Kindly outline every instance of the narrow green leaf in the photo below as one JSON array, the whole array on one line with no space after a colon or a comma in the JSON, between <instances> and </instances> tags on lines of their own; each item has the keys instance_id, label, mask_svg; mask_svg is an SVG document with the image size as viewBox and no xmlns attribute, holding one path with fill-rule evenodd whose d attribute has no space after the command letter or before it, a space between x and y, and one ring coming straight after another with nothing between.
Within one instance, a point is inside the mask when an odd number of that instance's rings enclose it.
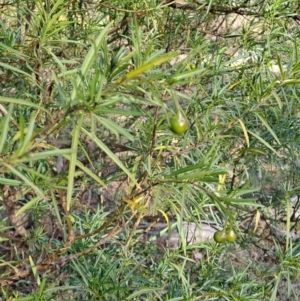
<instances>
[{"instance_id":1,"label":"narrow green leaf","mask_svg":"<svg viewBox=\"0 0 300 301\"><path fill-rule=\"evenodd\" d=\"M300 83L300 79L286 79L277 83L280 83L278 84L285 85L293 85L298 84Z\"/></svg>"},{"instance_id":2,"label":"narrow green leaf","mask_svg":"<svg viewBox=\"0 0 300 301\"><path fill-rule=\"evenodd\" d=\"M229 195L231 195L236 198L236 197L241 196L247 194L253 194L253 193L258 191L260 189L256 188L258 189L240 189L232 191L233 192Z\"/></svg>"},{"instance_id":3,"label":"narrow green leaf","mask_svg":"<svg viewBox=\"0 0 300 301\"><path fill-rule=\"evenodd\" d=\"M145 294L147 294L152 293L157 291L161 291L161 288L155 288L151 287L153 288L145 287L146 288L140 287L139 290L136 291L127 297L126 300L131 300L137 297L138 296Z\"/></svg>"},{"instance_id":4,"label":"narrow green leaf","mask_svg":"<svg viewBox=\"0 0 300 301\"><path fill-rule=\"evenodd\" d=\"M28 158L22 158L20 161L24 162L29 161L37 161L51 157L62 156L66 154L71 154L76 151L72 149L56 149L54 150L45 151L41 152L36 152L31 154L30 153Z\"/></svg>"},{"instance_id":5,"label":"narrow green leaf","mask_svg":"<svg viewBox=\"0 0 300 301\"><path fill-rule=\"evenodd\" d=\"M215 183L220 184L219 179L218 177L214 176L215 177L211 176L204 176L200 178L199 177L199 181L200 181L204 183ZM223 174L218 174L221 175Z\"/></svg>"},{"instance_id":6,"label":"narrow green leaf","mask_svg":"<svg viewBox=\"0 0 300 301\"><path fill-rule=\"evenodd\" d=\"M242 205L258 207L265 207L261 204L257 203L255 198L245 199L240 199L228 197L218 197L218 199L226 203L238 205Z\"/></svg>"},{"instance_id":7,"label":"narrow green leaf","mask_svg":"<svg viewBox=\"0 0 300 301\"><path fill-rule=\"evenodd\" d=\"M125 56L121 59L118 61L118 65L123 65L128 63L128 61L130 61L134 55L135 54L135 50L132 51Z\"/></svg>"},{"instance_id":8,"label":"narrow green leaf","mask_svg":"<svg viewBox=\"0 0 300 301\"><path fill-rule=\"evenodd\" d=\"M117 137L117 139L119 139L119 135L122 135L128 139L128 140L133 141L134 139L134 137L125 129L121 127L120 126L109 119L102 117L99 116L95 114L93 114L95 119L96 119L101 123L109 130L114 133Z\"/></svg>"},{"instance_id":9,"label":"narrow green leaf","mask_svg":"<svg viewBox=\"0 0 300 301\"><path fill-rule=\"evenodd\" d=\"M285 249L286 247L286 252L287 252L289 248L289 244L291 236L290 234L291 228L291 216L290 218L291 212L291 202L289 198L287 198L285 199L286 203L286 234L287 232L286 239L286 244Z\"/></svg>"},{"instance_id":10,"label":"narrow green leaf","mask_svg":"<svg viewBox=\"0 0 300 301\"><path fill-rule=\"evenodd\" d=\"M16 186L21 186L25 183L23 181L11 179L5 178L0 177L0 184L5 185L18 187Z\"/></svg>"},{"instance_id":11,"label":"narrow green leaf","mask_svg":"<svg viewBox=\"0 0 300 301\"><path fill-rule=\"evenodd\" d=\"M52 49L46 48L45 51L46 51L51 55L53 59L57 64L60 68L60 69L63 73L67 71L67 69L63 64L62 60L55 55L51 50ZM76 63L75 59L72 63L72 61L67 64L70 64L71 63L75 64ZM53 74L55 74L54 71Z\"/></svg>"},{"instance_id":12,"label":"narrow green leaf","mask_svg":"<svg viewBox=\"0 0 300 301\"><path fill-rule=\"evenodd\" d=\"M277 93L274 91L272 91L271 94L273 95L277 102L279 109L281 110L283 106L282 102L278 94L279 93Z\"/></svg>"},{"instance_id":13,"label":"narrow green leaf","mask_svg":"<svg viewBox=\"0 0 300 301\"><path fill-rule=\"evenodd\" d=\"M44 197L44 193L32 182L24 175L12 166L9 165L5 163L2 163L9 171L22 180L23 180L23 184L27 184L30 187L37 193L41 196Z\"/></svg>"},{"instance_id":14,"label":"narrow green leaf","mask_svg":"<svg viewBox=\"0 0 300 301\"><path fill-rule=\"evenodd\" d=\"M81 169L81 171L88 175L89 176L102 186L105 187L106 187L106 185L104 181L103 181L94 173L87 167L86 167L78 160L76 160L76 166ZM71 159L72 158L68 155L63 155L63 157L70 161Z\"/></svg>"},{"instance_id":15,"label":"narrow green leaf","mask_svg":"<svg viewBox=\"0 0 300 301\"><path fill-rule=\"evenodd\" d=\"M142 114L141 112L129 110L125 110L109 108L105 108L104 106L100 105L96 107L101 109L98 110L102 112L100 113L109 114L115 114L125 116L141 116ZM93 111L96 112L96 110Z\"/></svg>"},{"instance_id":16,"label":"narrow green leaf","mask_svg":"<svg viewBox=\"0 0 300 301\"><path fill-rule=\"evenodd\" d=\"M24 212L34 206L37 202L41 200L43 198L39 195L33 198L29 201L27 202L17 211L16 215L18 215Z\"/></svg>"},{"instance_id":17,"label":"narrow green leaf","mask_svg":"<svg viewBox=\"0 0 300 301\"><path fill-rule=\"evenodd\" d=\"M97 53L103 42L111 25L111 23L110 23L104 28L103 28L101 32L94 42L86 56L80 69L82 76L86 76L96 58L97 58ZM76 95L76 90L82 80L80 75L78 75L77 78L76 83L76 87L74 87L72 95L72 99L75 99Z\"/></svg>"},{"instance_id":18,"label":"narrow green leaf","mask_svg":"<svg viewBox=\"0 0 300 301\"><path fill-rule=\"evenodd\" d=\"M58 156L60 155L62 156L69 161L71 161L71 153L76 152L76 150L70 149L61 149L57 150L54 146L44 143L42 143L41 146L48 149L53 149L53 154L50 150L49 153L48 153L51 158L52 154L54 156ZM79 168L85 173L95 180L96 182L105 187L106 187L106 184L95 174L88 168L83 165L78 159L75 163L78 168ZM43 152L47 154L48 151ZM1 177L0 179L0 184L1 182ZM42 155L41 155L42 157L44 156Z\"/></svg>"},{"instance_id":19,"label":"narrow green leaf","mask_svg":"<svg viewBox=\"0 0 300 301\"><path fill-rule=\"evenodd\" d=\"M248 131L248 132L261 142L263 144L272 151L278 156L281 157L281 155L267 142L259 136L253 132L249 130Z\"/></svg>"},{"instance_id":20,"label":"narrow green leaf","mask_svg":"<svg viewBox=\"0 0 300 301\"><path fill-rule=\"evenodd\" d=\"M202 163L198 163L200 164L190 165L188 166L177 170L173 172L168 175L170 177L178 175L182 173L183 173L197 169L204 168L206 165Z\"/></svg>"},{"instance_id":21,"label":"narrow green leaf","mask_svg":"<svg viewBox=\"0 0 300 301\"><path fill-rule=\"evenodd\" d=\"M3 148L6 141L7 141L7 137L9 130L9 124L12 116L13 108L13 104L10 104L9 107L7 114L4 120L3 119L1 123L0 144L0 153L2 153Z\"/></svg>"},{"instance_id":22,"label":"narrow green leaf","mask_svg":"<svg viewBox=\"0 0 300 301\"><path fill-rule=\"evenodd\" d=\"M283 69L280 57L281 56L277 55L277 62L280 72L280 73L282 80L285 76L285 71L284 73Z\"/></svg>"},{"instance_id":23,"label":"narrow green leaf","mask_svg":"<svg viewBox=\"0 0 300 301\"><path fill-rule=\"evenodd\" d=\"M47 39L52 36L57 32L64 28L67 25L72 23L72 21L57 22L58 19L65 13L66 9L67 8L64 8L54 14L52 14L52 18L45 23L44 30L45 35L46 36L42 37ZM55 3L62 2L60 1L59 1ZM55 23L57 24L54 24Z\"/></svg>"},{"instance_id":24,"label":"narrow green leaf","mask_svg":"<svg viewBox=\"0 0 300 301\"><path fill-rule=\"evenodd\" d=\"M193 181L195 180L203 182L212 183L219 183L219 179L218 176L221 175L227 174L229 172L222 170L218 171L205 171L192 173L188 173L182 174L173 178L174 181ZM168 179L170 179L169 176Z\"/></svg>"},{"instance_id":25,"label":"narrow green leaf","mask_svg":"<svg viewBox=\"0 0 300 301\"><path fill-rule=\"evenodd\" d=\"M59 8L61 6L65 4L65 0L58 0L57 2L56 0L51 8L49 15L55 15L55 14ZM65 11L65 7L64 6L62 10Z\"/></svg>"},{"instance_id":26,"label":"narrow green leaf","mask_svg":"<svg viewBox=\"0 0 300 301\"><path fill-rule=\"evenodd\" d=\"M41 284L41 281L36 267L31 256L29 254L29 260L32 271L36 282L38 286Z\"/></svg>"},{"instance_id":27,"label":"narrow green leaf","mask_svg":"<svg viewBox=\"0 0 300 301\"><path fill-rule=\"evenodd\" d=\"M56 198L54 194L54 192L51 188L50 194L51 192L51 197L53 205L54 210L56 217L59 222L60 225L63 226L63 223L62 222L60 210L56 200Z\"/></svg>"},{"instance_id":28,"label":"narrow green leaf","mask_svg":"<svg viewBox=\"0 0 300 301\"><path fill-rule=\"evenodd\" d=\"M4 51L9 53L9 55L13 54L14 55L20 59L23 58L21 59L28 60L29 58L29 56L25 54L24 53L17 50L17 48L13 48L0 42L0 49L3 49Z\"/></svg>"},{"instance_id":29,"label":"narrow green leaf","mask_svg":"<svg viewBox=\"0 0 300 301\"><path fill-rule=\"evenodd\" d=\"M114 71L110 74L109 78L111 81L116 77L119 75L121 76L121 73L125 73L123 72L128 69L129 65L124 65L126 64L119 66L113 70Z\"/></svg>"},{"instance_id":30,"label":"narrow green leaf","mask_svg":"<svg viewBox=\"0 0 300 301\"><path fill-rule=\"evenodd\" d=\"M229 170L224 169L220 169L210 170L206 167L208 166L201 163L199 164L193 165L185 167L165 176L166 178L175 177L176 180L183 180L200 179L206 177L217 177L220 175L227 174ZM186 173L190 171L191 171L205 167L208 169L197 172L191 173Z\"/></svg>"},{"instance_id":31,"label":"narrow green leaf","mask_svg":"<svg viewBox=\"0 0 300 301\"><path fill-rule=\"evenodd\" d=\"M169 301L184 301L185 299L185 297L175 297L173 298L167 300ZM162 300L161 298L160 300Z\"/></svg>"},{"instance_id":32,"label":"narrow green leaf","mask_svg":"<svg viewBox=\"0 0 300 301\"><path fill-rule=\"evenodd\" d=\"M264 155L266 154L265 152L259 149L252 147L248 147L250 148L244 148L238 153L241 155L245 153L250 152L256 153Z\"/></svg>"},{"instance_id":33,"label":"narrow green leaf","mask_svg":"<svg viewBox=\"0 0 300 301\"><path fill-rule=\"evenodd\" d=\"M45 285L46 287L47 277L47 273L44 273L42 280L39 286L39 298L40 300L44 297L46 288Z\"/></svg>"},{"instance_id":34,"label":"narrow green leaf","mask_svg":"<svg viewBox=\"0 0 300 301\"><path fill-rule=\"evenodd\" d=\"M10 103L27 106L32 107L47 113L51 120L53 119L51 113L46 110L45 108L38 105L32 102L22 99L12 98L8 97L4 97L0 96L0 102L9 103Z\"/></svg>"},{"instance_id":35,"label":"narrow green leaf","mask_svg":"<svg viewBox=\"0 0 300 301\"><path fill-rule=\"evenodd\" d=\"M273 130L269 125L267 121L257 112L253 113L258 117L268 130L274 138L279 145L281 145L281 143L275 132Z\"/></svg>"},{"instance_id":36,"label":"narrow green leaf","mask_svg":"<svg viewBox=\"0 0 300 301\"><path fill-rule=\"evenodd\" d=\"M184 72L178 75L175 75L169 78L167 81L171 83L175 83L187 78L189 78L199 74L203 74L208 70L205 68L198 68L200 69L196 69L189 71ZM198 78L197 80L199 80Z\"/></svg>"},{"instance_id":37,"label":"narrow green leaf","mask_svg":"<svg viewBox=\"0 0 300 301\"><path fill-rule=\"evenodd\" d=\"M82 127L82 131L98 145L114 162L117 165L124 171L135 184L135 185L139 186L139 185L136 181L135 176L129 171L115 154L98 138L92 135L92 134Z\"/></svg>"},{"instance_id":38,"label":"narrow green leaf","mask_svg":"<svg viewBox=\"0 0 300 301\"><path fill-rule=\"evenodd\" d=\"M170 60L179 54L178 52L172 52L174 53L170 53L163 55L160 57L145 64L138 68L131 71L118 80L117 79L117 84L120 84L124 82L125 81L130 80L137 77L139 75L150 69L153 69L154 67L166 62Z\"/></svg>"},{"instance_id":39,"label":"narrow green leaf","mask_svg":"<svg viewBox=\"0 0 300 301\"><path fill-rule=\"evenodd\" d=\"M160 57L160 56L165 54L165 49L161 49L154 52L154 48L150 46L150 47L147 48L148 52L145 52L145 57L147 57L146 61L144 62L147 63L154 60L155 58Z\"/></svg>"},{"instance_id":40,"label":"narrow green leaf","mask_svg":"<svg viewBox=\"0 0 300 301\"><path fill-rule=\"evenodd\" d=\"M67 209L66 207L67 212L69 212L72 198L74 184L75 172L77 157L77 150L78 148L80 131L84 116L80 111L78 115L78 117L76 121L75 126L73 131L71 148L74 150L72 154L71 152L69 166L68 182L67 191L66 203Z\"/></svg>"},{"instance_id":41,"label":"narrow green leaf","mask_svg":"<svg viewBox=\"0 0 300 301\"><path fill-rule=\"evenodd\" d=\"M282 283L282 275L280 271L276 276L276 281L274 286L273 284L272 294L270 300L270 301L274 301L278 300L278 296L277 295L279 287L279 284Z\"/></svg>"},{"instance_id":42,"label":"narrow green leaf","mask_svg":"<svg viewBox=\"0 0 300 301\"><path fill-rule=\"evenodd\" d=\"M24 138L24 139L20 145L20 146L17 152L18 152L19 155L24 155L22 154L29 151L29 150L32 138L33 131L35 126L35 117L36 113L34 112L32 112L29 122L29 123L26 129L26 134Z\"/></svg>"},{"instance_id":43,"label":"narrow green leaf","mask_svg":"<svg viewBox=\"0 0 300 301\"><path fill-rule=\"evenodd\" d=\"M28 80L32 82L32 78L31 74L29 74L20 69L17 68L5 63L1 62L0 61L0 66L4 68L5 69L9 70L13 72L15 72L19 74L25 75L28 79Z\"/></svg>"},{"instance_id":44,"label":"narrow green leaf","mask_svg":"<svg viewBox=\"0 0 300 301\"><path fill-rule=\"evenodd\" d=\"M240 119L238 119L238 121L240 124L242 128L244 135L247 146L248 148L249 146L249 138L246 127L245 126L242 120Z\"/></svg>"}]
</instances>

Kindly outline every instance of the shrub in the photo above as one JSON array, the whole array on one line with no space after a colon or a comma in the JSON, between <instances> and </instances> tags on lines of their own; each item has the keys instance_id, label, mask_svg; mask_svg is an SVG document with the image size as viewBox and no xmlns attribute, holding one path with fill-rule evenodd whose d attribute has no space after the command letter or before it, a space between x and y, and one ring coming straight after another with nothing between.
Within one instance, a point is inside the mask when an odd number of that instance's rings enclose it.
<instances>
[{"instance_id":1,"label":"shrub","mask_svg":"<svg viewBox=\"0 0 300 301\"><path fill-rule=\"evenodd\" d=\"M7 300L165 300L284 300L298 297L298 205L298 90L299 76L297 2L212 2L202 5L194 1L139 2L113 1L109 2L57 1L14 1L0 4L2 11L0 38L1 121L0 146L0 182L2 186L1 257L1 283L3 297ZM212 243L213 232L203 233L206 224L210 232L225 228L237 232L237 242L220 244ZM155 223L164 227L154 231ZM175 246L170 243L175 234Z\"/></svg>"}]
</instances>

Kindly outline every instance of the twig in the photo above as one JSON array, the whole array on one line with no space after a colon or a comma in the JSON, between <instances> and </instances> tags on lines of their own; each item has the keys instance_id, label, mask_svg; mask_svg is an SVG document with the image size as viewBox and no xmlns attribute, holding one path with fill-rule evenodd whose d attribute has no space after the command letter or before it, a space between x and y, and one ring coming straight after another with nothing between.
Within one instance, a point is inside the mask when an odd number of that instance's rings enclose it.
<instances>
[{"instance_id":1,"label":"twig","mask_svg":"<svg viewBox=\"0 0 300 301\"><path fill-rule=\"evenodd\" d=\"M136 230L140 223L143 218L144 218L145 214L143 213L139 213L138 217L132 229L128 239L126 243L126 248L128 248L131 241L136 231Z\"/></svg>"}]
</instances>

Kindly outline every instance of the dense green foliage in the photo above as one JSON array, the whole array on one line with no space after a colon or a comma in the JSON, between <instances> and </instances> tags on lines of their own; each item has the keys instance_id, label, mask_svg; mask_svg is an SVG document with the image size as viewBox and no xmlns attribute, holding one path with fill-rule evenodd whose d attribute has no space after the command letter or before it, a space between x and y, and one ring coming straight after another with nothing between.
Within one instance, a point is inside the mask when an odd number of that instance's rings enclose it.
<instances>
[{"instance_id":1,"label":"dense green foliage","mask_svg":"<svg viewBox=\"0 0 300 301\"><path fill-rule=\"evenodd\" d=\"M0 0L0 183L1 187L0 254L0 300L288 300L299 300L299 239L298 235L300 118L299 85L300 81L298 1L179 1L82 1L64 0L12 1ZM185 238L183 222L195 223L200 229L206 221L214 224L216 231L230 225L232 243L216 244L212 239L190 244ZM179 247L174 249L157 244L162 234L146 239L144 233L151 232L151 221L165 222L167 226L165 233L171 234L171 227L177 227L181 239ZM172 117L180 112L188 122L179 126L179 133Z\"/></svg>"}]
</instances>

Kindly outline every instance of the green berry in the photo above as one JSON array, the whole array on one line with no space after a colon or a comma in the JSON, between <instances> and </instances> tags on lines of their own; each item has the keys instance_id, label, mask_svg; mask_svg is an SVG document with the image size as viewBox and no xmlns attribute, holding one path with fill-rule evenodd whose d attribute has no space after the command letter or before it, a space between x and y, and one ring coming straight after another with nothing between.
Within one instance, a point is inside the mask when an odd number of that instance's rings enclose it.
<instances>
[{"instance_id":1,"label":"green berry","mask_svg":"<svg viewBox=\"0 0 300 301\"><path fill-rule=\"evenodd\" d=\"M188 121L185 116L181 113L176 113L178 114L173 115L171 119L170 120L170 127L171 131L177 134L182 134L187 130L188 126Z\"/></svg>"}]
</instances>

